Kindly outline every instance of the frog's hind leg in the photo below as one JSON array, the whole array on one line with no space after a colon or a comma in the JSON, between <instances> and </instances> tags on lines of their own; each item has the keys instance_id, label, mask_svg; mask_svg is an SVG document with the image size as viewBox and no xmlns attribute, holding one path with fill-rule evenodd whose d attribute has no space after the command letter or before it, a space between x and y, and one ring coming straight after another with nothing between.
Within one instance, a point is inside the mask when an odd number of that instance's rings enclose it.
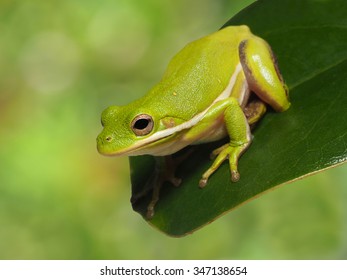
<instances>
[{"instance_id":1,"label":"frog's hind leg","mask_svg":"<svg viewBox=\"0 0 347 280\"><path fill-rule=\"evenodd\" d=\"M249 88L263 101L271 106L275 110L279 112L285 111L290 107L290 103L288 99L288 90L279 71L275 57L269 45L261 38L254 36L241 42L239 46L239 54L240 60Z\"/></svg>"}]
</instances>

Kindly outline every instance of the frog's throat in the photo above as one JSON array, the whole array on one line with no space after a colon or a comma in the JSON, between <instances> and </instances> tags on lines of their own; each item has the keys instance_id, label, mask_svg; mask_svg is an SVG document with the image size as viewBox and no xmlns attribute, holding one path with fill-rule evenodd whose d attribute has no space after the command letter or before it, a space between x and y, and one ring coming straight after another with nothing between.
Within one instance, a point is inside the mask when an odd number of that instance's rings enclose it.
<instances>
[{"instance_id":1,"label":"frog's throat","mask_svg":"<svg viewBox=\"0 0 347 280\"><path fill-rule=\"evenodd\" d=\"M138 141L133 145L125 149L116 152L112 155L130 155L128 156L136 155L140 155L142 154L140 150L142 147L159 140L165 138L178 132L183 130L188 129L194 126L203 119L203 118L212 106L219 101L223 100L229 97L236 82L238 74L241 72L242 68L241 64L238 63L233 73L227 86L221 94L203 111L199 113L189 120L176 126L157 132L153 134L147 138ZM244 94L243 92L240 97L243 98Z\"/></svg>"}]
</instances>

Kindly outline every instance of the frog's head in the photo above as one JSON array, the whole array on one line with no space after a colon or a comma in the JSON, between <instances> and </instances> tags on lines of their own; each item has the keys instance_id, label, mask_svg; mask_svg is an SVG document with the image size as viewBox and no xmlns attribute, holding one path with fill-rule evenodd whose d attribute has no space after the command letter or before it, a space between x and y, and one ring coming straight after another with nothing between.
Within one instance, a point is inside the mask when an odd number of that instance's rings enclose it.
<instances>
[{"instance_id":1,"label":"frog's head","mask_svg":"<svg viewBox=\"0 0 347 280\"><path fill-rule=\"evenodd\" d=\"M104 128L97 138L97 148L100 153L106 155L129 155L136 147L139 141L152 133L155 127L153 118L150 114L140 113L130 113L128 106L111 106L104 110L102 114L101 121L102 125Z\"/></svg>"},{"instance_id":2,"label":"frog's head","mask_svg":"<svg viewBox=\"0 0 347 280\"><path fill-rule=\"evenodd\" d=\"M130 106L112 106L108 108L102 113L101 122L104 128L97 138L97 148L100 153L104 155L115 156L128 155L128 156L144 154L155 154L158 150L163 148L161 144L175 137L177 131L174 131L174 126L176 126L180 120L174 118L162 117L158 116L158 113L150 112L140 108L129 107Z\"/></svg>"}]
</instances>

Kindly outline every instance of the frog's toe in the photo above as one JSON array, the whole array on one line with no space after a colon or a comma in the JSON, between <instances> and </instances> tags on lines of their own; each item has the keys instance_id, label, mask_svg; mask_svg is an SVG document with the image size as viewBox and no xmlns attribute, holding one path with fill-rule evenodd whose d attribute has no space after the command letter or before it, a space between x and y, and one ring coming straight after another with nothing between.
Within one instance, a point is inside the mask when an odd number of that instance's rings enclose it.
<instances>
[{"instance_id":1,"label":"frog's toe","mask_svg":"<svg viewBox=\"0 0 347 280\"><path fill-rule=\"evenodd\" d=\"M212 151L210 155L210 159L212 160L216 158L219 154L229 146L228 142L227 144L225 144L222 146Z\"/></svg>"},{"instance_id":2,"label":"frog's toe","mask_svg":"<svg viewBox=\"0 0 347 280\"><path fill-rule=\"evenodd\" d=\"M182 181L182 180L181 178L173 177L171 178L169 178L170 184L171 182L174 187L179 187L181 185Z\"/></svg>"},{"instance_id":3,"label":"frog's toe","mask_svg":"<svg viewBox=\"0 0 347 280\"><path fill-rule=\"evenodd\" d=\"M207 178L201 178L199 182L199 186L200 188L204 188L207 184L208 180Z\"/></svg>"},{"instance_id":4,"label":"frog's toe","mask_svg":"<svg viewBox=\"0 0 347 280\"><path fill-rule=\"evenodd\" d=\"M232 182L236 182L239 181L240 177L240 175L238 171L236 170L232 170L231 173L231 180Z\"/></svg>"},{"instance_id":5,"label":"frog's toe","mask_svg":"<svg viewBox=\"0 0 347 280\"><path fill-rule=\"evenodd\" d=\"M147 220L151 220L154 216L155 212L154 210L154 206L152 207L148 207L147 209L146 218Z\"/></svg>"}]
</instances>

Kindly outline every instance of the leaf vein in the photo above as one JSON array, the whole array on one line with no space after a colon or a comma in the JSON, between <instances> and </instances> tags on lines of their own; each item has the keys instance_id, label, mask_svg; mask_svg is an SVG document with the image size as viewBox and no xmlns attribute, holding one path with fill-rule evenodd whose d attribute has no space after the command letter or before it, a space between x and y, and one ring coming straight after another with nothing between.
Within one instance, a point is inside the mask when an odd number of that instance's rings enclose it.
<instances>
[{"instance_id":1,"label":"leaf vein","mask_svg":"<svg viewBox=\"0 0 347 280\"><path fill-rule=\"evenodd\" d=\"M336 67L341 64L347 61L347 58L343 58L345 59L340 60L333 64L329 65L328 66L323 68L318 71L314 72L310 75L302 79L295 83L291 86L290 85L290 90L292 90L297 87L312 79L317 76L324 73L324 72L328 71L333 68Z\"/></svg>"}]
</instances>

